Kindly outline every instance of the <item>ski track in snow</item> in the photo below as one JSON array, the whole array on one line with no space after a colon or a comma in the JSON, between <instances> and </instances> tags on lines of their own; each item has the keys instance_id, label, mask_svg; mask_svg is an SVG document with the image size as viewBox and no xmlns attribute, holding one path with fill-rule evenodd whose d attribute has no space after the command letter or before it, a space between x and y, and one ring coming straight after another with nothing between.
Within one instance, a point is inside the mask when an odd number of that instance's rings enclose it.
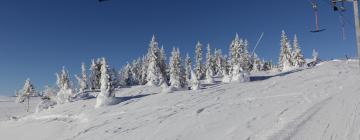
<instances>
[{"instance_id":1,"label":"ski track in snow","mask_svg":"<svg viewBox=\"0 0 360 140\"><path fill-rule=\"evenodd\" d=\"M304 112L303 113L293 112L295 114L299 114L295 116L299 116L298 118L287 120L287 118L279 118L279 122L276 123L278 124L275 124L274 128L270 129L270 136L260 136L259 140L290 140L292 136L296 133L297 133L298 129L309 120L311 119L313 115L317 113L331 98L328 98L323 101L314 105ZM281 112L280 116L282 114Z\"/></svg>"}]
</instances>

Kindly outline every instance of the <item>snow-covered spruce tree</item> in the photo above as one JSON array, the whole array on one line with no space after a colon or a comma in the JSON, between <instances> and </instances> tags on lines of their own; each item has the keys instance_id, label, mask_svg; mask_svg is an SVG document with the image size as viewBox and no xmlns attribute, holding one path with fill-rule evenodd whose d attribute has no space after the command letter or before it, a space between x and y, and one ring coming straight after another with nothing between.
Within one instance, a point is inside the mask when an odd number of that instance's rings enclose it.
<instances>
[{"instance_id":1,"label":"snow-covered spruce tree","mask_svg":"<svg viewBox=\"0 0 360 140\"><path fill-rule=\"evenodd\" d=\"M298 43L297 35L295 33L294 37L293 46L294 48L292 56L294 66L297 67L304 67L306 64L306 62L301 50L301 49Z\"/></svg>"},{"instance_id":2,"label":"snow-covered spruce tree","mask_svg":"<svg viewBox=\"0 0 360 140\"><path fill-rule=\"evenodd\" d=\"M232 78L231 75L232 74L228 72L230 71L225 67L223 67L222 74L223 77L222 80L223 83L230 83Z\"/></svg>"},{"instance_id":3,"label":"snow-covered spruce tree","mask_svg":"<svg viewBox=\"0 0 360 140\"><path fill-rule=\"evenodd\" d=\"M25 81L25 83L23 89L23 95L22 93L23 99L23 100L19 102L22 102L26 100L27 100L27 112L29 112L30 106L30 97L35 95L36 93L35 88L31 82L29 78Z\"/></svg>"},{"instance_id":4,"label":"snow-covered spruce tree","mask_svg":"<svg viewBox=\"0 0 360 140\"><path fill-rule=\"evenodd\" d=\"M81 67L81 71L82 71L81 77L80 77L76 75L75 76L78 81L79 87L79 92L82 93L86 91L88 89L87 76L85 63L82 63Z\"/></svg>"},{"instance_id":5,"label":"snow-covered spruce tree","mask_svg":"<svg viewBox=\"0 0 360 140\"><path fill-rule=\"evenodd\" d=\"M279 61L279 68L281 71L285 71L290 69L292 66L292 61L291 50L291 46L286 35L285 31L283 29L281 36L281 44L280 42L281 47Z\"/></svg>"},{"instance_id":6,"label":"snow-covered spruce tree","mask_svg":"<svg viewBox=\"0 0 360 140\"><path fill-rule=\"evenodd\" d=\"M109 67L105 58L102 58L101 65L101 75L100 82L101 86L100 89L100 93L97 97L97 99L95 107L96 108L104 106L112 105L115 101L115 94L113 91L112 78L110 74L109 73Z\"/></svg>"},{"instance_id":7,"label":"snow-covered spruce tree","mask_svg":"<svg viewBox=\"0 0 360 140\"><path fill-rule=\"evenodd\" d=\"M250 80L250 74L249 72L251 64L252 66L251 61L250 59L252 57L249 55L248 48L248 42L245 38L245 40L241 46L240 53L240 69L241 71L239 77L237 78L239 82L249 82Z\"/></svg>"},{"instance_id":8,"label":"snow-covered spruce tree","mask_svg":"<svg viewBox=\"0 0 360 140\"><path fill-rule=\"evenodd\" d=\"M251 63L250 58L250 56L248 50L248 42L245 38L245 42L244 40L243 44L240 45L241 49L240 47L240 62L241 72L246 73L249 71Z\"/></svg>"},{"instance_id":9,"label":"snow-covered spruce tree","mask_svg":"<svg viewBox=\"0 0 360 140\"><path fill-rule=\"evenodd\" d=\"M222 81L223 83L227 83L231 82L232 78L231 67L232 69L231 60L226 56L224 56L224 66L222 68L222 77L223 75Z\"/></svg>"},{"instance_id":10,"label":"snow-covered spruce tree","mask_svg":"<svg viewBox=\"0 0 360 140\"><path fill-rule=\"evenodd\" d=\"M170 68L170 85L174 90L181 88L180 77L181 71L180 55L177 49L175 48L173 48L171 55L169 66Z\"/></svg>"},{"instance_id":11,"label":"snow-covered spruce tree","mask_svg":"<svg viewBox=\"0 0 360 140\"><path fill-rule=\"evenodd\" d=\"M260 59L258 57L256 53L254 53L252 59L253 64L252 65L252 72L258 72L262 70L262 63Z\"/></svg>"},{"instance_id":12,"label":"snow-covered spruce tree","mask_svg":"<svg viewBox=\"0 0 360 140\"><path fill-rule=\"evenodd\" d=\"M117 75L118 75L119 82L119 86L121 87L125 87L126 85L124 78L125 68L124 66L122 69L118 71Z\"/></svg>"},{"instance_id":13,"label":"snow-covered spruce tree","mask_svg":"<svg viewBox=\"0 0 360 140\"><path fill-rule=\"evenodd\" d=\"M90 68L90 74L89 81L90 79L89 83L90 82L89 86L90 86L89 88L94 91L95 90L100 88L100 67L101 65L99 59L96 61L93 58Z\"/></svg>"},{"instance_id":14,"label":"snow-covered spruce tree","mask_svg":"<svg viewBox=\"0 0 360 140\"><path fill-rule=\"evenodd\" d=\"M182 88L188 88L189 84L190 85L186 78L186 73L185 75L186 70L185 69L185 65L181 57L181 54L179 48L177 50L179 56L180 62L180 83Z\"/></svg>"},{"instance_id":15,"label":"snow-covered spruce tree","mask_svg":"<svg viewBox=\"0 0 360 140\"><path fill-rule=\"evenodd\" d=\"M130 66L131 66L131 71L133 75L133 79L134 85L139 85L141 77L141 71L142 67L141 60L139 57L138 59L134 60Z\"/></svg>"},{"instance_id":16,"label":"snow-covered spruce tree","mask_svg":"<svg viewBox=\"0 0 360 140\"><path fill-rule=\"evenodd\" d=\"M65 102L70 102L72 98L73 92L73 90L71 88L70 78L67 70L63 67L61 72L59 75L58 73L56 74L57 78L57 83L59 90L59 92L57 94L57 102L60 104L67 103Z\"/></svg>"},{"instance_id":17,"label":"snow-covered spruce tree","mask_svg":"<svg viewBox=\"0 0 360 140\"><path fill-rule=\"evenodd\" d=\"M133 74L131 70L132 69L130 65L131 64L127 64L124 69L123 78L121 79L123 79L126 86L133 86L134 83Z\"/></svg>"},{"instance_id":18,"label":"snow-covered spruce tree","mask_svg":"<svg viewBox=\"0 0 360 140\"><path fill-rule=\"evenodd\" d=\"M114 67L111 67L109 70L110 75L112 78L112 84L114 89L120 88L121 86L120 76L117 71Z\"/></svg>"},{"instance_id":19,"label":"snow-covered spruce tree","mask_svg":"<svg viewBox=\"0 0 360 140\"><path fill-rule=\"evenodd\" d=\"M213 58L211 52L210 44L207 45L206 61L206 67L205 65L206 71L206 83L214 83L214 81L213 77L214 73Z\"/></svg>"},{"instance_id":20,"label":"snow-covered spruce tree","mask_svg":"<svg viewBox=\"0 0 360 140\"><path fill-rule=\"evenodd\" d=\"M159 62L160 72L161 72L163 77L165 81L163 82L168 82L166 81L167 77L166 72L167 68L166 59L166 55L164 47L162 46L159 53Z\"/></svg>"},{"instance_id":21,"label":"snow-covered spruce tree","mask_svg":"<svg viewBox=\"0 0 360 140\"><path fill-rule=\"evenodd\" d=\"M203 75L202 57L202 49L203 45L198 41L196 45L195 52L195 71L194 69L197 78L200 79L202 79Z\"/></svg>"},{"instance_id":22,"label":"snow-covered spruce tree","mask_svg":"<svg viewBox=\"0 0 360 140\"><path fill-rule=\"evenodd\" d=\"M159 77L163 75L161 72L160 67L160 60L159 62L160 55L159 51L158 44L155 39L155 36L153 36L151 41L149 45L148 58L148 63L147 76L146 81L147 79L147 85L152 86L158 86L160 83Z\"/></svg>"},{"instance_id":23,"label":"snow-covered spruce tree","mask_svg":"<svg viewBox=\"0 0 360 140\"><path fill-rule=\"evenodd\" d=\"M214 63L215 66L214 71L215 75L220 76L221 76L223 72L222 72L224 65L224 58L223 58L221 49L215 49L214 56L214 61L215 65Z\"/></svg>"},{"instance_id":24,"label":"snow-covered spruce tree","mask_svg":"<svg viewBox=\"0 0 360 140\"><path fill-rule=\"evenodd\" d=\"M231 73L232 77L231 81L238 81L239 79L240 74L241 70L240 62L241 56L241 46L243 46L243 40L240 39L237 33L235 37L235 38L232 42L230 46L231 64Z\"/></svg>"},{"instance_id":25,"label":"snow-covered spruce tree","mask_svg":"<svg viewBox=\"0 0 360 140\"><path fill-rule=\"evenodd\" d=\"M147 82L147 72L149 63L148 58L147 56L143 56L142 61L141 70L140 75L141 73L140 77L140 81L138 82L142 85L145 85Z\"/></svg>"},{"instance_id":26,"label":"snow-covered spruce tree","mask_svg":"<svg viewBox=\"0 0 360 140\"><path fill-rule=\"evenodd\" d=\"M191 90L199 90L200 88L200 82L197 77L195 72L192 70L191 71L191 84L190 82L191 86Z\"/></svg>"},{"instance_id":27,"label":"snow-covered spruce tree","mask_svg":"<svg viewBox=\"0 0 360 140\"><path fill-rule=\"evenodd\" d=\"M185 78L186 82L188 85L188 87L190 82L191 84L191 76L192 66L192 62L190 57L188 53L187 52L185 59L184 70L185 68Z\"/></svg>"}]
</instances>

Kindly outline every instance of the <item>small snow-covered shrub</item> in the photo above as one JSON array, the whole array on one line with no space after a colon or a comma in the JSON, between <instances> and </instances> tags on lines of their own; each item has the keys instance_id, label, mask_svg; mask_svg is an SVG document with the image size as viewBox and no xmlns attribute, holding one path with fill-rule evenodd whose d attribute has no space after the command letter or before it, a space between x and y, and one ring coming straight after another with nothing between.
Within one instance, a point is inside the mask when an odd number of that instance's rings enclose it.
<instances>
[{"instance_id":1,"label":"small snow-covered shrub","mask_svg":"<svg viewBox=\"0 0 360 140\"><path fill-rule=\"evenodd\" d=\"M231 81L231 76L227 74L223 76L222 81L224 83L230 83Z\"/></svg>"},{"instance_id":2,"label":"small snow-covered shrub","mask_svg":"<svg viewBox=\"0 0 360 140\"><path fill-rule=\"evenodd\" d=\"M73 101L72 100L72 90L70 89L62 89L58 92L57 97L57 103L62 104L69 102Z\"/></svg>"},{"instance_id":3,"label":"small snow-covered shrub","mask_svg":"<svg viewBox=\"0 0 360 140\"><path fill-rule=\"evenodd\" d=\"M100 93L97 97L95 108L104 107L102 106L107 106L115 104L117 100L116 99L115 97L111 97L103 96L105 95Z\"/></svg>"},{"instance_id":4,"label":"small snow-covered shrub","mask_svg":"<svg viewBox=\"0 0 360 140\"><path fill-rule=\"evenodd\" d=\"M250 82L250 74L247 72L240 72L240 73L234 76L233 76L231 81L238 82L242 82L240 83L245 82Z\"/></svg>"},{"instance_id":5,"label":"small snow-covered shrub","mask_svg":"<svg viewBox=\"0 0 360 140\"><path fill-rule=\"evenodd\" d=\"M172 93L173 91L173 87L167 86L169 85L165 82L164 81L161 85L161 93Z\"/></svg>"},{"instance_id":6,"label":"small snow-covered shrub","mask_svg":"<svg viewBox=\"0 0 360 140\"><path fill-rule=\"evenodd\" d=\"M57 102L49 98L45 97L41 99L43 100L38 104L36 108L36 112L38 112L51 108L57 104Z\"/></svg>"},{"instance_id":7,"label":"small snow-covered shrub","mask_svg":"<svg viewBox=\"0 0 360 140\"><path fill-rule=\"evenodd\" d=\"M196 75L194 71L191 71L191 89L194 90L199 90L200 88L200 84L199 80L198 80Z\"/></svg>"},{"instance_id":8,"label":"small snow-covered shrub","mask_svg":"<svg viewBox=\"0 0 360 140\"><path fill-rule=\"evenodd\" d=\"M60 74L56 74L57 78L57 84L59 89L60 89L58 93L57 94L57 103L61 104L72 101L71 100L71 96L72 98L73 91L70 86L70 79L67 69L66 71L64 66Z\"/></svg>"}]
</instances>

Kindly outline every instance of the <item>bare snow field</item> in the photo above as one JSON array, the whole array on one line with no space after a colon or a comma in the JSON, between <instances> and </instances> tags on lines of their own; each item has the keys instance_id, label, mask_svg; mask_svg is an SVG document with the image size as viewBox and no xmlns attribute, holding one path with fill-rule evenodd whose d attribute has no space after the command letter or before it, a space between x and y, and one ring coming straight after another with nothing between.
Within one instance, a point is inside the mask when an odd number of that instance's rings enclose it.
<instances>
[{"instance_id":1,"label":"bare snow field","mask_svg":"<svg viewBox=\"0 0 360 140\"><path fill-rule=\"evenodd\" d=\"M31 98L30 101L30 112L27 112L27 102L22 104L19 104L15 103L15 101L16 97L14 97L0 96L0 121L5 121L10 119L11 117L22 116L35 112L35 109L37 105L40 101L40 98Z\"/></svg>"},{"instance_id":2,"label":"bare snow field","mask_svg":"<svg viewBox=\"0 0 360 140\"><path fill-rule=\"evenodd\" d=\"M122 102L116 105L94 109L96 99L84 100L56 106L54 108L37 113L26 114L25 104L15 104L12 98L0 97L0 134L1 140L125 140L360 140L360 72L356 61L329 61L310 69L298 70L277 74L273 73L261 74L252 77L253 82L207 85L202 90L194 91L178 91L171 93L160 93L161 89L155 87L139 86L121 89L116 95ZM8 120L12 116L19 116L17 120Z\"/></svg>"}]
</instances>

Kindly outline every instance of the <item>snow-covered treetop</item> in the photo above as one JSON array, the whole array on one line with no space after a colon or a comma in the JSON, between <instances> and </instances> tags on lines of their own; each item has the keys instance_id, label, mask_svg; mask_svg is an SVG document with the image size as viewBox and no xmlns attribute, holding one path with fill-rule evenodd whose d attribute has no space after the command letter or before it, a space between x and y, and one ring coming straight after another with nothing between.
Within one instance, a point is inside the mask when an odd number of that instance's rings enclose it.
<instances>
[{"instance_id":1,"label":"snow-covered treetop","mask_svg":"<svg viewBox=\"0 0 360 140\"><path fill-rule=\"evenodd\" d=\"M69 76L70 77L68 72L65 68L63 65L61 73L59 75L58 73L56 74L57 78L57 84L60 89L69 89L70 87L70 80Z\"/></svg>"},{"instance_id":2,"label":"snow-covered treetop","mask_svg":"<svg viewBox=\"0 0 360 140\"><path fill-rule=\"evenodd\" d=\"M27 79L26 79L23 89L23 95L26 96L30 96L34 94L35 93L35 89L29 78Z\"/></svg>"}]
</instances>

